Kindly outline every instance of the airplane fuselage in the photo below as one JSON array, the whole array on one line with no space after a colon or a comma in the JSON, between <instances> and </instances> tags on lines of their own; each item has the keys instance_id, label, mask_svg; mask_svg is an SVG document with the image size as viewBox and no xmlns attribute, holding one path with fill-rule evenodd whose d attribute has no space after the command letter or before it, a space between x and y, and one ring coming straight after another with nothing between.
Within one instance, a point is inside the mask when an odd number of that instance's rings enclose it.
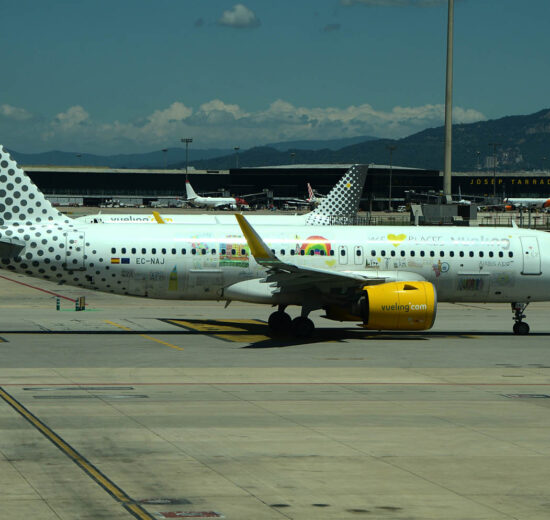
<instances>
[{"instance_id":1,"label":"airplane fuselage","mask_svg":"<svg viewBox=\"0 0 550 520\"><path fill-rule=\"evenodd\" d=\"M542 232L513 228L414 227L398 228L393 227L325 226L292 227L258 226L257 230L282 261L301 266L359 273L374 277L379 273L413 273L435 285L439 301L479 302L546 301L550 290L550 235ZM113 293L167 299L190 299L223 300L225 288L242 281L265 277L265 269L256 263L238 225L179 225L161 226L139 225L76 225L70 229L52 224L14 227L9 237L24 240L28 244L16 260L3 260L1 267L54 281Z\"/></svg>"}]
</instances>

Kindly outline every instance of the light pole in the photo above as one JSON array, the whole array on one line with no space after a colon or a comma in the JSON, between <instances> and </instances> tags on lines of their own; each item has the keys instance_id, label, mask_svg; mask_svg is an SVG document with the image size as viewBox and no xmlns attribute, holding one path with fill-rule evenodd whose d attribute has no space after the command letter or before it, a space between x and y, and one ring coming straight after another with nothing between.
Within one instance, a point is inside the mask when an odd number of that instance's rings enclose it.
<instances>
[{"instance_id":1,"label":"light pole","mask_svg":"<svg viewBox=\"0 0 550 520\"><path fill-rule=\"evenodd\" d=\"M240 148L239 146L235 146L234 149L236 157L236 169L240 168L239 167L239 152Z\"/></svg>"},{"instance_id":2,"label":"light pole","mask_svg":"<svg viewBox=\"0 0 550 520\"><path fill-rule=\"evenodd\" d=\"M496 148L502 144L498 143L494 142L496 143L489 143L489 146L493 146L493 184L494 182L493 196L496 197L496 160L497 162L496 153Z\"/></svg>"},{"instance_id":3,"label":"light pole","mask_svg":"<svg viewBox=\"0 0 550 520\"><path fill-rule=\"evenodd\" d=\"M189 143L193 142L193 139L191 138L182 138L181 141L182 142L186 144L186 175L188 172L188 151Z\"/></svg>"},{"instance_id":4,"label":"light pole","mask_svg":"<svg viewBox=\"0 0 550 520\"><path fill-rule=\"evenodd\" d=\"M445 134L444 157L444 195L451 196L452 168L452 101L453 79L453 24L454 0L448 0L448 15L447 38L447 52L446 75L445 113Z\"/></svg>"},{"instance_id":5,"label":"light pole","mask_svg":"<svg viewBox=\"0 0 550 520\"><path fill-rule=\"evenodd\" d=\"M164 169L167 169L167 153L168 149L164 148L166 149L162 149L164 160Z\"/></svg>"},{"instance_id":6,"label":"light pole","mask_svg":"<svg viewBox=\"0 0 550 520\"><path fill-rule=\"evenodd\" d=\"M397 147L394 145L388 145L385 147L389 150L390 156L390 167L389 188L389 192L388 211L391 212L392 210L392 156L393 152Z\"/></svg>"}]
</instances>

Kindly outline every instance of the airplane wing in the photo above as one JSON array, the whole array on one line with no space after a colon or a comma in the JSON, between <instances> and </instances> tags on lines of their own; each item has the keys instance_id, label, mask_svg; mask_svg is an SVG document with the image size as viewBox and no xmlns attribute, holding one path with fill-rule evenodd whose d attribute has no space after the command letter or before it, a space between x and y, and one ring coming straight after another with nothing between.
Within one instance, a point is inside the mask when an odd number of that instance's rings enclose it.
<instances>
[{"instance_id":1,"label":"airplane wing","mask_svg":"<svg viewBox=\"0 0 550 520\"><path fill-rule=\"evenodd\" d=\"M237 221L250 248L251 253L258 264L268 269L266 283L276 283L278 287L286 289L297 290L312 287L318 289L321 283L327 289L334 287L349 288L360 288L366 285L374 285L394 281L424 281L423 277L414 273L400 272L384 272L376 271L370 272L336 271L325 269L300 266L281 261L265 243L242 214L236 214Z\"/></svg>"}]
</instances>

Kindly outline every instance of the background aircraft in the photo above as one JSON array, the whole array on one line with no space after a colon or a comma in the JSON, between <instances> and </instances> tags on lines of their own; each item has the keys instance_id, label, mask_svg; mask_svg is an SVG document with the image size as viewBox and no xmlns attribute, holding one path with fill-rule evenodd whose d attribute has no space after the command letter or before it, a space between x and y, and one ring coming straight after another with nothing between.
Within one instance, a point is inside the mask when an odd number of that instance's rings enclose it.
<instances>
[{"instance_id":1,"label":"background aircraft","mask_svg":"<svg viewBox=\"0 0 550 520\"><path fill-rule=\"evenodd\" d=\"M250 215L249 220L254 224L287 225L325 225L337 222L344 224L353 220L356 216L359 206L368 169L368 165L354 165L348 170L331 190L327 196L320 200L318 207L306 214L300 215L282 215L277 213L269 215ZM79 217L75 220L80 222L100 224L105 223L111 224L132 223L156 223L160 221L152 214L98 214ZM182 214L161 214L162 223L209 224L235 224L233 215L212 215L204 214L198 215L186 213Z\"/></svg>"},{"instance_id":2,"label":"background aircraft","mask_svg":"<svg viewBox=\"0 0 550 520\"><path fill-rule=\"evenodd\" d=\"M194 206L198 207L214 209L239 209L245 206L248 207L248 204L245 199L237 197L203 197L196 194L188 179L186 179L186 193L187 197L186 202Z\"/></svg>"},{"instance_id":3,"label":"background aircraft","mask_svg":"<svg viewBox=\"0 0 550 520\"><path fill-rule=\"evenodd\" d=\"M509 211L515 209L523 208L542 209L548 210L550 207L550 198L505 198L503 202L505 205L505 209Z\"/></svg>"}]
</instances>

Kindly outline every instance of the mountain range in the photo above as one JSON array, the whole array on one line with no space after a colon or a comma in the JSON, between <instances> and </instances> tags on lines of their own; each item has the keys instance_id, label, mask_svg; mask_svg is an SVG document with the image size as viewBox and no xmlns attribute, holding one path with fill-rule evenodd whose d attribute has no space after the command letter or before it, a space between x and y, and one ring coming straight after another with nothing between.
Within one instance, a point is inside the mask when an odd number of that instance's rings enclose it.
<instances>
[{"instance_id":1,"label":"mountain range","mask_svg":"<svg viewBox=\"0 0 550 520\"><path fill-rule=\"evenodd\" d=\"M443 168L444 144L444 126L430 128L401 139L380 139L370 136L324 140L307 140L279 142L239 151L239 166L252 167L289 164L352 163L366 163L389 164L389 147L395 147L392 157L393 165L439 170ZM500 171L543 170L550 168L550 108L532 114L512 116L468 124L453 125L453 171L471 171L491 169L494 163L492 154L496 150L496 166ZM104 166L118 168L186 168L185 148L171 148L166 151L159 150L147 153L106 156L55 151L38 154L27 154L11 151L14 158L21 164L92 166ZM226 169L235 167L237 160L235 149L195 149L189 147L189 164L198 169Z\"/></svg>"}]
</instances>

